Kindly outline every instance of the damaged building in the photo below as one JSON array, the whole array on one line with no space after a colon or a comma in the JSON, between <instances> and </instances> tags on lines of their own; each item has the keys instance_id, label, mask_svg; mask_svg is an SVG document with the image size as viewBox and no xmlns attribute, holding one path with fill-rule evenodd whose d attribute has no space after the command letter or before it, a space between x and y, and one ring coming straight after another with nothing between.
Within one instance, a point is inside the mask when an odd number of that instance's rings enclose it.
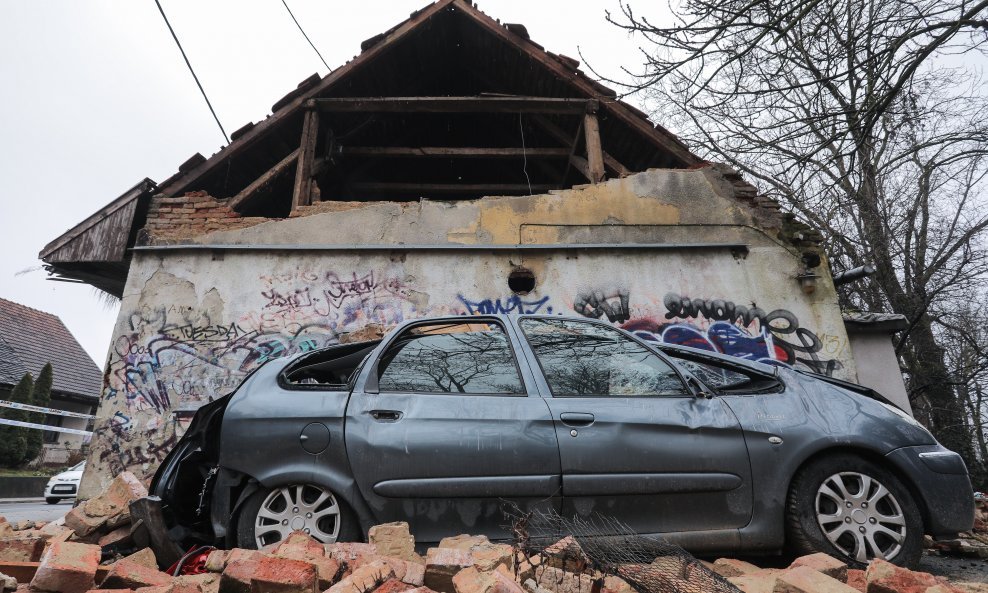
<instances>
[{"instance_id":1,"label":"damaged building","mask_svg":"<svg viewBox=\"0 0 988 593\"><path fill-rule=\"evenodd\" d=\"M895 322L876 327L861 318L846 326L817 232L800 223L727 167L702 161L672 134L582 72L577 60L550 52L532 40L523 25L502 24L463 0L438 0L391 29L364 42L359 56L322 78L314 74L274 105L270 117L236 130L230 144L208 158L195 154L164 182L144 180L43 249L41 256L52 274L88 283L123 300L105 366L105 380L82 496L87 497L124 468L147 478L183 431L191 410L229 391L262 362L332 344L377 336L407 318L441 314L528 313L579 315L605 319L648 340L673 342L855 380L868 368L887 396L908 407L887 337ZM858 357L848 334L881 332Z\"/></svg>"}]
</instances>

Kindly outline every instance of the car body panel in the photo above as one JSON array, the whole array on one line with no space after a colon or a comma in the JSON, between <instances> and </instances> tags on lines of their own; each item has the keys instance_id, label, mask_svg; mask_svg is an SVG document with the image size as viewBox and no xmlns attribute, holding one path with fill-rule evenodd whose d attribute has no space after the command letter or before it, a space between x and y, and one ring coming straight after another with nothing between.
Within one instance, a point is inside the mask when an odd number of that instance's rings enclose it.
<instances>
[{"instance_id":1,"label":"car body panel","mask_svg":"<svg viewBox=\"0 0 988 593\"><path fill-rule=\"evenodd\" d=\"M81 462L67 470L59 473L51 477L46 486L43 493L44 498L49 499L58 499L63 500L76 498L80 481L85 467L85 462Z\"/></svg>"}]
</instances>

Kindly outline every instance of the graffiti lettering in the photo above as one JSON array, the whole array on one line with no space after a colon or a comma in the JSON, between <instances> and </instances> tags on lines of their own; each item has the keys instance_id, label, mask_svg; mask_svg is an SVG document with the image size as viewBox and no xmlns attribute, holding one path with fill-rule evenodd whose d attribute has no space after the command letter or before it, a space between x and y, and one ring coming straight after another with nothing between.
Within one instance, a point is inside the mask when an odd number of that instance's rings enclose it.
<instances>
[{"instance_id":1,"label":"graffiti lettering","mask_svg":"<svg viewBox=\"0 0 988 593\"><path fill-rule=\"evenodd\" d=\"M522 300L517 294L507 298L487 299L477 301L471 301L458 294L459 301L466 307L468 315L481 314L532 314L539 313L549 300L549 295L537 300ZM552 306L547 306L545 313L552 313Z\"/></svg>"},{"instance_id":2,"label":"graffiti lettering","mask_svg":"<svg viewBox=\"0 0 988 593\"><path fill-rule=\"evenodd\" d=\"M574 300L573 309L579 314L587 317L600 319L604 314L611 323L621 323L630 320L630 310L629 305L630 295L628 290L622 289L617 289L609 291L580 292Z\"/></svg>"}]
</instances>

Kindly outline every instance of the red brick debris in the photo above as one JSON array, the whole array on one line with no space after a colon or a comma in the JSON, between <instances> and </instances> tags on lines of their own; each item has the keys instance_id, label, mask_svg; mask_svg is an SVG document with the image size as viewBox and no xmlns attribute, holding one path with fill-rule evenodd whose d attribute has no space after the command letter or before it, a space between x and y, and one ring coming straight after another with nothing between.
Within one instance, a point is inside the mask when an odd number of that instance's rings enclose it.
<instances>
[{"instance_id":1,"label":"red brick debris","mask_svg":"<svg viewBox=\"0 0 988 593\"><path fill-rule=\"evenodd\" d=\"M642 593L629 584L640 571L659 568L664 576L662 593L696 590L696 571L704 566L746 593L988 593L988 583L953 582L922 572L908 570L880 560L872 561L865 571L850 567L836 558L820 553L798 558L785 568L763 568L740 559L724 558L700 564L691 559L668 556L656 558L651 565L631 564L618 566L613 574L603 574L594 569L573 537L565 537L536 556L526 556L508 544L490 542L485 536L462 535L446 538L423 556L416 552L415 541L406 523L391 523L372 527L365 543L321 544L301 531L264 550L214 550L206 556L204 574L173 576L163 571L150 547L135 551L129 526L129 503L147 495L142 484L128 473L117 476L102 494L76 507L62 520L46 524L23 522L12 525L0 516L0 564L18 565L21 574L16 578L0 573L0 591L68 593L125 592L150 593ZM964 542L928 542L927 554L964 554L972 557L983 546L979 529L960 540ZM985 504L978 503L978 528L988 525ZM24 566L36 566L31 575L25 577Z\"/></svg>"}]
</instances>

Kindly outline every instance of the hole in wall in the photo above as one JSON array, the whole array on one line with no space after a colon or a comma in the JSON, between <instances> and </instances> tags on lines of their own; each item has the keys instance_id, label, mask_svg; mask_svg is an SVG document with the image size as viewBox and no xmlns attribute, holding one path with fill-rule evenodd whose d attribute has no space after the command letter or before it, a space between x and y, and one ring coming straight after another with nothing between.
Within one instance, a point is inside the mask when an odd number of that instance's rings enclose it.
<instances>
[{"instance_id":1,"label":"hole in wall","mask_svg":"<svg viewBox=\"0 0 988 593\"><path fill-rule=\"evenodd\" d=\"M510 290L515 294L524 295L529 293L534 290L536 283L535 277L532 271L523 267L515 267L508 276L508 285Z\"/></svg>"}]
</instances>

